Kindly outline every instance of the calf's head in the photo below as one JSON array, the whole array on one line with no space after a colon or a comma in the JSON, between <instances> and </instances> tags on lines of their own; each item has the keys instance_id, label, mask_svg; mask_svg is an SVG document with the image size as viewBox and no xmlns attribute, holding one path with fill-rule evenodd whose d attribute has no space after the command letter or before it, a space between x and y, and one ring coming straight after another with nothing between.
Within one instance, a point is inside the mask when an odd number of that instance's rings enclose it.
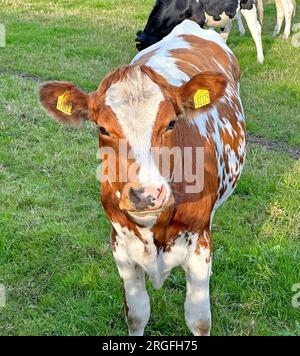
<instances>
[{"instance_id":1,"label":"calf's head","mask_svg":"<svg viewBox=\"0 0 300 356\"><path fill-rule=\"evenodd\" d=\"M120 214L124 214L132 221L141 224L147 224L150 220L159 216L174 205L174 201L170 181L175 163L171 159L167 172L161 164L161 160L154 159L153 152L157 149L171 149L177 146L180 133L180 121L186 120L186 116L192 117L194 112L208 110L224 93L226 86L226 80L222 74L209 72L196 75L188 82L179 87L170 86L165 79L146 66L133 65L121 68L112 73L103 81L95 92L87 94L80 90L71 83L63 82L50 82L43 84L40 90L40 101L47 110L54 118L63 123L77 126L85 119L94 122L98 128L100 146L102 154L103 164L102 169L103 187L101 197L105 211L112 205ZM209 103L195 107L195 92L203 89L209 93Z\"/></svg>"}]
</instances>

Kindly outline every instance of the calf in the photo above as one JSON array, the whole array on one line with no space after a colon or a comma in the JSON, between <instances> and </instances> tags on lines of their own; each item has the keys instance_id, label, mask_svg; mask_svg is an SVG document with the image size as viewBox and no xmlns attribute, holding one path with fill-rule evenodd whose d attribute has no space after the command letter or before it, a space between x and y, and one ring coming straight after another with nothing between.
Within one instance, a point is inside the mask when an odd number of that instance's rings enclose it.
<instances>
[{"instance_id":1,"label":"calf","mask_svg":"<svg viewBox=\"0 0 300 356\"><path fill-rule=\"evenodd\" d=\"M283 34L284 39L288 39L290 35L291 31L291 27L292 17L295 16L296 12L296 1L294 0L275 0L276 7L277 11L277 19L274 31L273 36L274 37L278 36L281 30L281 29L283 22L284 18L285 20L285 25L284 36Z\"/></svg>"},{"instance_id":2,"label":"calf","mask_svg":"<svg viewBox=\"0 0 300 356\"><path fill-rule=\"evenodd\" d=\"M145 284L145 272L149 277L155 289L160 289L174 267L182 266L186 273L187 283L187 292L185 304L185 316L188 327L194 335L209 335L211 327L210 297L209 288L212 260L212 247L211 228L215 211L234 191L242 170L245 158L245 127L243 110L239 92L240 71L236 58L219 35L214 31L201 29L196 23L186 20L162 41L138 54L131 64L117 69L104 79L96 91L87 95L69 82L47 82L40 89L40 99L45 108L59 121L76 125L85 118L96 124L99 130L99 140L103 161L101 199L104 210L112 226L111 238L113 254L124 286L125 311L130 335L142 335L150 317L150 303ZM157 160L158 149L161 154Z\"/></svg>"},{"instance_id":3,"label":"calf","mask_svg":"<svg viewBox=\"0 0 300 356\"><path fill-rule=\"evenodd\" d=\"M263 18L263 0L230 0L226 1L210 0L156 0L156 3L150 15L146 26L144 30L137 33L136 41L138 50L142 50L159 41L171 32L173 28L179 24L185 19L189 19L195 21L202 27L206 25L210 27L223 27L223 36L226 40L231 29L231 20L237 17L239 24L240 32L243 32L243 28L239 13L241 12L245 18L257 48L257 58L259 63L263 63L264 59L261 36L261 25L257 19L257 8L256 4L258 3L260 21L262 24Z\"/></svg>"}]
</instances>

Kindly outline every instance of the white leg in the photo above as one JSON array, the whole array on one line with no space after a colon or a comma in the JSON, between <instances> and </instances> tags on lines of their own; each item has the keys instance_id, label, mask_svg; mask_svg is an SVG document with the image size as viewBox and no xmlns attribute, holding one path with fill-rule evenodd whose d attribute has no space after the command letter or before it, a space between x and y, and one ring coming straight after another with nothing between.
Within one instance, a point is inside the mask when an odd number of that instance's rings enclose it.
<instances>
[{"instance_id":1,"label":"white leg","mask_svg":"<svg viewBox=\"0 0 300 356\"><path fill-rule=\"evenodd\" d=\"M240 35L243 36L245 35L245 29L242 21L241 14L239 11L236 17L236 19L238 23L238 27Z\"/></svg>"},{"instance_id":2,"label":"white leg","mask_svg":"<svg viewBox=\"0 0 300 356\"><path fill-rule=\"evenodd\" d=\"M284 9L285 19L286 24L285 27L284 35L284 39L288 39L290 35L291 31L291 26L294 9L294 6L291 0L282 0L282 4Z\"/></svg>"},{"instance_id":3,"label":"white leg","mask_svg":"<svg viewBox=\"0 0 300 356\"><path fill-rule=\"evenodd\" d=\"M262 64L264 61L264 55L262 45L262 41L261 34L262 30L261 26L258 21L257 16L257 11L256 6L253 6L253 9L249 10L241 10L242 15L244 16L246 20L252 36L255 42L257 50L257 58L258 62Z\"/></svg>"},{"instance_id":4,"label":"white leg","mask_svg":"<svg viewBox=\"0 0 300 356\"><path fill-rule=\"evenodd\" d=\"M223 31L220 34L222 38L226 41L227 41L232 28L232 25L231 20L225 27Z\"/></svg>"},{"instance_id":5,"label":"white leg","mask_svg":"<svg viewBox=\"0 0 300 356\"><path fill-rule=\"evenodd\" d=\"M187 284L187 292L185 304L185 318L188 327L194 336L210 336L211 322L210 297L209 289L211 270L211 255L210 248L201 248L199 255L193 250L184 268L186 272Z\"/></svg>"},{"instance_id":6,"label":"white leg","mask_svg":"<svg viewBox=\"0 0 300 356\"><path fill-rule=\"evenodd\" d=\"M276 23L273 34L273 37L277 37L279 34L280 33L283 22L285 16L284 14L284 10L282 4L282 0L275 0L277 15Z\"/></svg>"},{"instance_id":7,"label":"white leg","mask_svg":"<svg viewBox=\"0 0 300 356\"><path fill-rule=\"evenodd\" d=\"M141 267L135 264L128 256L125 247L118 245L114 251L114 255L119 272L124 284L124 302L127 322L130 336L143 336L144 330L150 318L150 303L148 294L145 285L145 277L144 272Z\"/></svg>"}]
</instances>

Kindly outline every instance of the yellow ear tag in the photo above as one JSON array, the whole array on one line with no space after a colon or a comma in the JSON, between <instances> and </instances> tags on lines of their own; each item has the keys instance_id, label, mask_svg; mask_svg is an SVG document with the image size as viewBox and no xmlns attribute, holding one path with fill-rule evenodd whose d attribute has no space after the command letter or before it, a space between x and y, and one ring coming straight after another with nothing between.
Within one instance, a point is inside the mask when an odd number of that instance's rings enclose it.
<instances>
[{"instance_id":1,"label":"yellow ear tag","mask_svg":"<svg viewBox=\"0 0 300 356\"><path fill-rule=\"evenodd\" d=\"M66 102L65 102L68 96L69 92L67 90L66 92L58 97L57 104L57 110L58 110L69 116L73 115L72 114L72 104L68 104L67 106Z\"/></svg>"},{"instance_id":2,"label":"yellow ear tag","mask_svg":"<svg viewBox=\"0 0 300 356\"><path fill-rule=\"evenodd\" d=\"M194 103L195 109L197 109L205 106L211 103L209 91L205 89L198 89L195 95L194 96Z\"/></svg>"}]
</instances>

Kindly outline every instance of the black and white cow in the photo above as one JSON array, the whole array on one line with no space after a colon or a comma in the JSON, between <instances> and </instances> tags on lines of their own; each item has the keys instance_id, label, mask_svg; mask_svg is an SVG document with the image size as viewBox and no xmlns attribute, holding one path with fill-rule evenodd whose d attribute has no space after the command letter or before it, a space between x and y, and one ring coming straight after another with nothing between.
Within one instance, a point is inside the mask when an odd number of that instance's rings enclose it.
<instances>
[{"instance_id":1,"label":"black and white cow","mask_svg":"<svg viewBox=\"0 0 300 356\"><path fill-rule=\"evenodd\" d=\"M264 59L264 55L262 46L261 33L263 17L263 0L168 0L156 0L155 5L150 15L144 31L139 31L136 38L137 48L140 51L158 42L167 35L179 24L185 19L189 19L195 21L202 27L206 26L213 27L222 27L222 36L227 40L231 27L232 20L236 18L239 22L240 33L243 31L240 13L244 16L256 45L257 51L257 58L259 63L263 63ZM257 15L257 7L258 9L260 24Z\"/></svg>"}]
</instances>

